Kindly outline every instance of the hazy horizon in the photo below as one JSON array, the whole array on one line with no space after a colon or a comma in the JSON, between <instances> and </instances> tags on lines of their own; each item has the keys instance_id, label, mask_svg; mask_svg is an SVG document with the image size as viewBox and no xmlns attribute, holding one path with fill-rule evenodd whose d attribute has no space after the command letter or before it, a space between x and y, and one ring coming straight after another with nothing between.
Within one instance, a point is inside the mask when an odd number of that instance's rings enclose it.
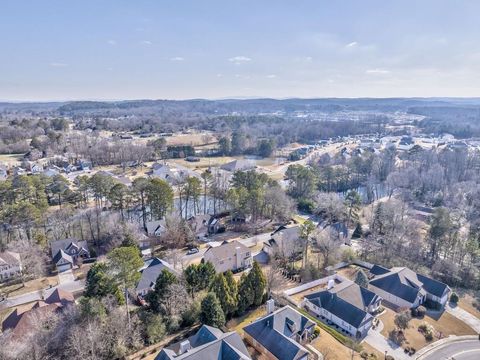
<instances>
[{"instance_id":1,"label":"hazy horizon","mask_svg":"<svg viewBox=\"0 0 480 360\"><path fill-rule=\"evenodd\" d=\"M480 33L477 16L480 11L480 2L438 0L387 2L378 0L333 2L308 0L298 3L272 1L229 3L217 0L175 2L165 1L86 1L79 2L18 0L2 2L0 6L0 31L5 35L0 40L3 55L0 59L0 100L17 102L89 100L156 99L184 100L190 99L263 98L349 98L474 97L480 95Z\"/></svg>"}]
</instances>

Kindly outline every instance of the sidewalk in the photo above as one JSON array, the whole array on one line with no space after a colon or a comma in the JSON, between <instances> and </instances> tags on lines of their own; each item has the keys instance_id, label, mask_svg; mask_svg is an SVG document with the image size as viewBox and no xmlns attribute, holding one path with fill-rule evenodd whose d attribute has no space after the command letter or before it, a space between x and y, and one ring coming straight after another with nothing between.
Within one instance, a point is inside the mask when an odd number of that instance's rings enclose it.
<instances>
[{"instance_id":1,"label":"sidewalk","mask_svg":"<svg viewBox=\"0 0 480 360\"><path fill-rule=\"evenodd\" d=\"M404 352L403 348L391 341L386 338L379 332L375 330L370 330L364 341L377 350L382 353L385 353L386 350L387 354L393 356L397 360L411 360L412 358Z\"/></svg>"},{"instance_id":2,"label":"sidewalk","mask_svg":"<svg viewBox=\"0 0 480 360\"><path fill-rule=\"evenodd\" d=\"M460 320L464 322L468 325L478 333L480 333L480 319L479 319L473 315L466 311L462 309L458 306L452 307L447 303L445 307L446 311L448 312Z\"/></svg>"}]
</instances>

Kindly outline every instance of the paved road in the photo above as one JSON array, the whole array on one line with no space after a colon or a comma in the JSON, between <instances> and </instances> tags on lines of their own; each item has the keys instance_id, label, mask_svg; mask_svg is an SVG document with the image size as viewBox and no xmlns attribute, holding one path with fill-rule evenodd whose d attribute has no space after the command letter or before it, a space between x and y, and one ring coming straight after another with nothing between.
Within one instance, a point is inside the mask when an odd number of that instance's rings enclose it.
<instances>
[{"instance_id":1,"label":"paved road","mask_svg":"<svg viewBox=\"0 0 480 360\"><path fill-rule=\"evenodd\" d=\"M434 350L427 355L421 358L423 360L480 360L480 340L467 340L463 341L451 343Z\"/></svg>"}]
</instances>

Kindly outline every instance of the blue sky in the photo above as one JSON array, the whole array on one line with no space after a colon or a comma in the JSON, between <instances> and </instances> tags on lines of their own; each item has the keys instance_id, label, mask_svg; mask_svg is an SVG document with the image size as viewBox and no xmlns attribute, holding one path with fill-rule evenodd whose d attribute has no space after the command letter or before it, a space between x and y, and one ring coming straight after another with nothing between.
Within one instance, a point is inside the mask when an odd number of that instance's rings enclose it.
<instances>
[{"instance_id":1,"label":"blue sky","mask_svg":"<svg viewBox=\"0 0 480 360\"><path fill-rule=\"evenodd\" d=\"M404 96L480 96L480 1L455 0L403 0L277 1L145 0L60 0L1 0L0 8L0 100L130 99L149 98L159 99L215 98L261 96L266 97L381 97Z\"/></svg>"}]
</instances>

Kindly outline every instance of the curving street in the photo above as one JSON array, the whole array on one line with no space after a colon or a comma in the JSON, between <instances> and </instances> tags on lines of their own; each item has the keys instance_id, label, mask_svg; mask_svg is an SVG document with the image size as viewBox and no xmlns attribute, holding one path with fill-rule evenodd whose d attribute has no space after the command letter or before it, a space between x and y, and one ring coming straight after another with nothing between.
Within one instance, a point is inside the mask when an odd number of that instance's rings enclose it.
<instances>
[{"instance_id":1,"label":"curving street","mask_svg":"<svg viewBox=\"0 0 480 360\"><path fill-rule=\"evenodd\" d=\"M466 340L464 341L454 342L440 347L437 349L430 352L426 355L420 358L423 360L476 360L480 359L480 340Z\"/></svg>"}]
</instances>

